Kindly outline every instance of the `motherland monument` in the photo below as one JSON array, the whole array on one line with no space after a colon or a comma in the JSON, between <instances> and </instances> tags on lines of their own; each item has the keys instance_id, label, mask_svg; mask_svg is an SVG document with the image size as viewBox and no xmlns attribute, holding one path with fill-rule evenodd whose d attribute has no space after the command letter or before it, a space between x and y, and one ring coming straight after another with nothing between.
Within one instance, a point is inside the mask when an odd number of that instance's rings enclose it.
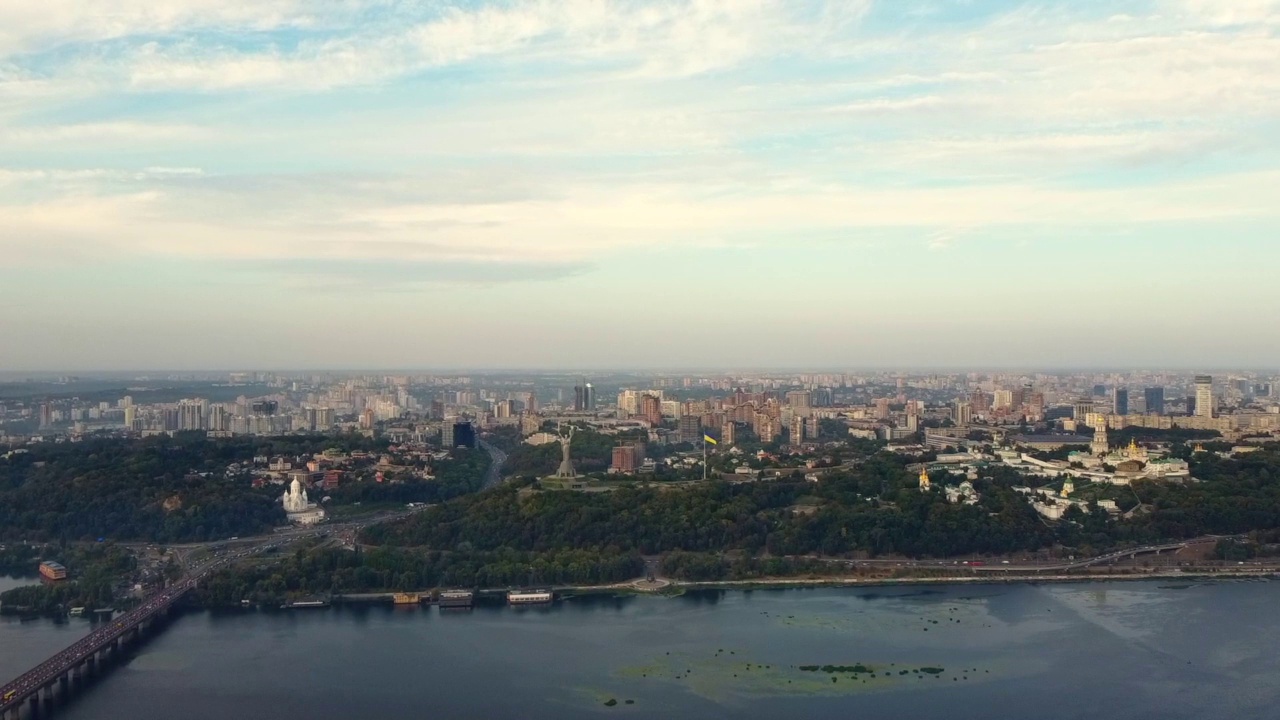
<instances>
[{"instance_id":1,"label":"motherland monument","mask_svg":"<svg viewBox=\"0 0 1280 720\"><path fill-rule=\"evenodd\" d=\"M575 478L577 475L571 457L571 445L572 439L576 430L575 426L569 425L567 435L559 434L556 436L561 445L562 453L562 461L557 472L555 477L560 478Z\"/></svg>"}]
</instances>

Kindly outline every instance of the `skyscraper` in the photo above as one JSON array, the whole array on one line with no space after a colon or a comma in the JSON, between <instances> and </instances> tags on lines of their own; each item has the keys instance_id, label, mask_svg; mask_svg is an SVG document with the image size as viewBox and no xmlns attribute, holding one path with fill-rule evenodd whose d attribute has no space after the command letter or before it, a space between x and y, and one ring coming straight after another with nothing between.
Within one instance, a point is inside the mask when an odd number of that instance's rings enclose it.
<instances>
[{"instance_id":1,"label":"skyscraper","mask_svg":"<svg viewBox=\"0 0 1280 720\"><path fill-rule=\"evenodd\" d=\"M574 399L573 410L577 412L583 412L586 408L586 388L583 386L574 386Z\"/></svg>"},{"instance_id":2,"label":"skyscraper","mask_svg":"<svg viewBox=\"0 0 1280 720\"><path fill-rule=\"evenodd\" d=\"M1163 387L1151 387L1144 390L1144 395L1146 407L1146 412L1152 414L1163 414L1165 411L1165 396Z\"/></svg>"},{"instance_id":3,"label":"skyscraper","mask_svg":"<svg viewBox=\"0 0 1280 720\"><path fill-rule=\"evenodd\" d=\"M661 403L661 399L654 395L646 394L641 397L640 415L646 419L653 426L660 426L662 422Z\"/></svg>"},{"instance_id":4,"label":"skyscraper","mask_svg":"<svg viewBox=\"0 0 1280 720\"><path fill-rule=\"evenodd\" d=\"M1129 415L1129 394L1127 388L1115 387L1112 391L1112 413L1116 415Z\"/></svg>"},{"instance_id":5,"label":"skyscraper","mask_svg":"<svg viewBox=\"0 0 1280 720\"><path fill-rule=\"evenodd\" d=\"M596 408L596 392L594 386L588 382L583 386L583 410L588 411L594 411Z\"/></svg>"},{"instance_id":6,"label":"skyscraper","mask_svg":"<svg viewBox=\"0 0 1280 720\"><path fill-rule=\"evenodd\" d=\"M1195 410L1194 414L1199 417L1212 418L1215 413L1215 407L1212 386L1212 376L1203 375L1195 377Z\"/></svg>"}]
</instances>

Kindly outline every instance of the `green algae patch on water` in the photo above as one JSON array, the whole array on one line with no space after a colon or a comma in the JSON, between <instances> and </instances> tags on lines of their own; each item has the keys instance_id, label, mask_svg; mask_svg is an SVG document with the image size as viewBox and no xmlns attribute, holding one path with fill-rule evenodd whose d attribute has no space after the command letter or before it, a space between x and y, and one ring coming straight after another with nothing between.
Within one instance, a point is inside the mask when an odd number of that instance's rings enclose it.
<instances>
[{"instance_id":1,"label":"green algae patch on water","mask_svg":"<svg viewBox=\"0 0 1280 720\"><path fill-rule=\"evenodd\" d=\"M639 710L638 705L634 699L619 699L627 697L626 694L620 693L615 690L604 690L599 688L585 687L576 687L572 689L577 698L577 704L586 707L599 708L603 706L620 712L624 709Z\"/></svg>"},{"instance_id":2,"label":"green algae patch on water","mask_svg":"<svg viewBox=\"0 0 1280 720\"><path fill-rule=\"evenodd\" d=\"M621 668L614 673L615 677L639 682L658 682L683 686L696 695L719 702L744 697L843 696L890 688L900 681L878 671L880 667L863 663L828 667L839 672L818 672L802 670L798 667L746 660L740 656L731 657L719 653L708 656L697 657L683 654L664 656L649 664Z\"/></svg>"}]
</instances>

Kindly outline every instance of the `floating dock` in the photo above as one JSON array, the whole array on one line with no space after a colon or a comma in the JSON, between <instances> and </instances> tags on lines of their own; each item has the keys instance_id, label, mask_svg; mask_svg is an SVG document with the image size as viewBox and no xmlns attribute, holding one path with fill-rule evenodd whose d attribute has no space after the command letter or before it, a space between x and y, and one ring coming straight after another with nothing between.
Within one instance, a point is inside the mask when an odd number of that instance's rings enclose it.
<instances>
[{"instance_id":1,"label":"floating dock","mask_svg":"<svg viewBox=\"0 0 1280 720\"><path fill-rule=\"evenodd\" d=\"M439 592L438 603L441 608L469 608L473 606L475 596L474 592L467 590L448 590Z\"/></svg>"},{"instance_id":2,"label":"floating dock","mask_svg":"<svg viewBox=\"0 0 1280 720\"><path fill-rule=\"evenodd\" d=\"M549 604L554 601L554 593L549 590L533 590L529 591L509 591L507 594L507 601L509 605L530 605Z\"/></svg>"}]
</instances>

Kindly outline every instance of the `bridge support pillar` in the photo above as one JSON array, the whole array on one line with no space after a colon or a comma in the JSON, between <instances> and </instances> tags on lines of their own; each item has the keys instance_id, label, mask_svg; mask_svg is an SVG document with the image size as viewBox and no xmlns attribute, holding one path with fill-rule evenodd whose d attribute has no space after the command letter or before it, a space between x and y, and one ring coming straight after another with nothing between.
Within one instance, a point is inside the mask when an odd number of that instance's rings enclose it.
<instances>
[{"instance_id":1,"label":"bridge support pillar","mask_svg":"<svg viewBox=\"0 0 1280 720\"><path fill-rule=\"evenodd\" d=\"M64 700L69 696L70 690L70 671L66 672L58 677L59 691L60 694Z\"/></svg>"},{"instance_id":2,"label":"bridge support pillar","mask_svg":"<svg viewBox=\"0 0 1280 720\"><path fill-rule=\"evenodd\" d=\"M85 666L86 668L86 674L91 677L97 674L97 654L93 653L87 657Z\"/></svg>"},{"instance_id":3,"label":"bridge support pillar","mask_svg":"<svg viewBox=\"0 0 1280 720\"><path fill-rule=\"evenodd\" d=\"M40 717L40 691L37 689L29 698L28 703L29 711L28 716L33 719Z\"/></svg>"}]
</instances>

